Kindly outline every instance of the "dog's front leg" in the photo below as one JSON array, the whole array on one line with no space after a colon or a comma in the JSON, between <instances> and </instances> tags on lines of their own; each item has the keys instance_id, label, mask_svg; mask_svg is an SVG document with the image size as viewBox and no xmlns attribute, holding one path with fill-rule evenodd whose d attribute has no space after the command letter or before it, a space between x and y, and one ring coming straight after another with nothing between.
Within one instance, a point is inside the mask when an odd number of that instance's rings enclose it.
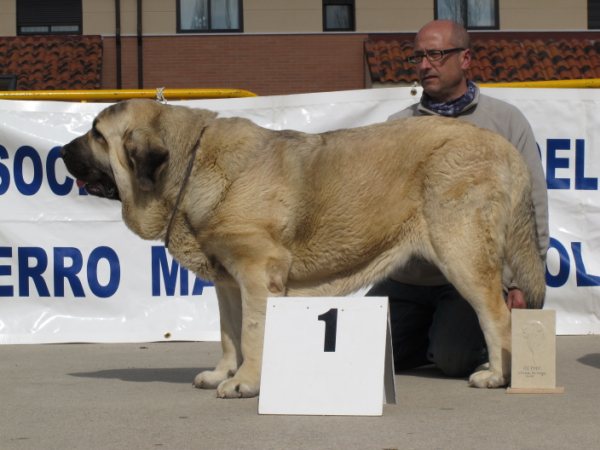
<instances>
[{"instance_id":1,"label":"dog's front leg","mask_svg":"<svg viewBox=\"0 0 600 450\"><path fill-rule=\"evenodd\" d=\"M241 349L243 357L243 362L234 376L222 382L217 389L217 396L223 398L254 397L259 393L267 297L285 295L285 285L289 268L289 258L281 253L276 256L268 256L262 261L256 259L236 261L235 279L240 283L242 304L241 339Z\"/></svg>"},{"instance_id":2,"label":"dog's front leg","mask_svg":"<svg viewBox=\"0 0 600 450\"><path fill-rule=\"evenodd\" d=\"M241 321L242 315L241 296L239 288L233 281L226 283L216 282L215 287L217 293L220 317L221 343L223 354L221 359L217 364L214 370L203 371L196 376L193 383L196 388L214 389L223 381L233 376L237 371L242 361L241 336L241 330L242 326Z\"/></svg>"},{"instance_id":3,"label":"dog's front leg","mask_svg":"<svg viewBox=\"0 0 600 450\"><path fill-rule=\"evenodd\" d=\"M223 398L253 397L259 394L260 380L260 375L262 360L262 350L264 335L264 324L266 304L266 296L261 298L255 297L244 300L245 305L242 322L242 332L241 339L242 343L243 363L233 377L222 382L217 389L217 396ZM249 302L253 305L250 307L246 306Z\"/></svg>"}]
</instances>

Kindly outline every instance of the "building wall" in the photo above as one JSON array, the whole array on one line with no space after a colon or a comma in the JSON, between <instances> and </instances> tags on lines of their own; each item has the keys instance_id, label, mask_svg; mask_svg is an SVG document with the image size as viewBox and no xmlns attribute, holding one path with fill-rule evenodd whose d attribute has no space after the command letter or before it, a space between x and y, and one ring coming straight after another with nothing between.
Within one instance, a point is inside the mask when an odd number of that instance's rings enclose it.
<instances>
[{"instance_id":1,"label":"building wall","mask_svg":"<svg viewBox=\"0 0 600 450\"><path fill-rule=\"evenodd\" d=\"M585 30L587 26L587 0L499 0L500 30ZM244 22L244 33L322 33L322 0L243 0ZM369 33L412 32L434 17L434 0L356 0L356 32ZM177 32L176 0L143 0L143 34L171 35ZM83 34L115 35L115 0L83 0ZM137 0L121 0L121 35L135 35L137 31ZM0 35L14 35L16 28L14 17L16 11L15 0L0 0Z\"/></svg>"},{"instance_id":2,"label":"building wall","mask_svg":"<svg viewBox=\"0 0 600 450\"><path fill-rule=\"evenodd\" d=\"M363 44L369 33L414 33L420 26L434 17L434 0L356 0L356 33L322 33L322 0L243 0L244 33L177 34L176 0L142 0L142 38L141 47L137 38L137 0L120 0L121 36L120 58L122 70L121 88L183 87L248 89L260 95L269 95L365 88L371 83L366 75ZM500 0L500 30L585 30L587 26L587 0ZM83 35L102 35L103 42L102 89L117 88L117 60L115 10L115 0L83 0ZM16 35L16 0L0 0L0 36ZM143 85L139 84L138 60L140 47L143 67Z\"/></svg>"},{"instance_id":3,"label":"building wall","mask_svg":"<svg viewBox=\"0 0 600 450\"><path fill-rule=\"evenodd\" d=\"M115 0L82 0L83 18L83 34L112 35L116 35L116 25L115 4ZM126 35L135 35L137 31L137 4L136 0L120 0L120 33ZM152 13L152 10L146 10L142 17L143 23L147 22ZM175 33L175 26L169 27L170 33ZM153 28L149 28L146 32L157 32ZM146 9L147 0L143 1L144 9ZM170 1L163 2L167 4L173 3L173 7L175 3ZM173 8L173 18L176 16ZM166 16L164 21L169 21Z\"/></svg>"},{"instance_id":4,"label":"building wall","mask_svg":"<svg viewBox=\"0 0 600 450\"><path fill-rule=\"evenodd\" d=\"M150 36L143 39L143 79L145 88L163 87L174 88L236 88L249 90L260 95L271 95L365 88L365 83L363 43L368 35L331 35L317 34L307 35L289 34L285 35L194 35L178 37L175 48L172 38L167 36ZM137 38L125 36L122 40L122 88L137 88ZM116 68L115 39L104 37L103 88L112 88L116 86Z\"/></svg>"},{"instance_id":5,"label":"building wall","mask_svg":"<svg viewBox=\"0 0 600 450\"><path fill-rule=\"evenodd\" d=\"M293 0L243 0L244 14L244 31L247 33L307 33L322 32L323 28L322 21L322 0L305 0L301 1Z\"/></svg>"},{"instance_id":6,"label":"building wall","mask_svg":"<svg viewBox=\"0 0 600 450\"><path fill-rule=\"evenodd\" d=\"M362 32L404 32L417 31L420 26L434 18L434 0L407 0L403 1L387 0L356 0L355 4L356 8L356 30Z\"/></svg>"},{"instance_id":7,"label":"building wall","mask_svg":"<svg viewBox=\"0 0 600 450\"><path fill-rule=\"evenodd\" d=\"M243 0L243 13L244 33L321 33L323 29L322 16L322 0ZM433 18L433 0L407 0L403 1L391 0L356 0L356 32L388 32L416 30L423 23ZM177 34L176 0L143 0L143 34ZM110 35L115 33L115 0L83 0L84 21L83 26L84 34L95 34ZM137 31L137 0L121 0L121 35L134 35Z\"/></svg>"},{"instance_id":8,"label":"building wall","mask_svg":"<svg viewBox=\"0 0 600 450\"><path fill-rule=\"evenodd\" d=\"M16 4L15 0L0 0L0 35L7 36L16 36Z\"/></svg>"},{"instance_id":9,"label":"building wall","mask_svg":"<svg viewBox=\"0 0 600 450\"><path fill-rule=\"evenodd\" d=\"M555 0L551 1L543 0L500 0L500 30L587 30L587 0Z\"/></svg>"}]
</instances>

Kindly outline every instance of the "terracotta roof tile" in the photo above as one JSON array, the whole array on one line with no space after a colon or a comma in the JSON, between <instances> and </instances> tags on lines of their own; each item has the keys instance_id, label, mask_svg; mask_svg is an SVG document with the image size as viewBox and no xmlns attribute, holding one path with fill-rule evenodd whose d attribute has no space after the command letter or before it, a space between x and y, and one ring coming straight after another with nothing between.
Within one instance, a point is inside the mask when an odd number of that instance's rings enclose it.
<instances>
[{"instance_id":1,"label":"terracotta roof tile","mask_svg":"<svg viewBox=\"0 0 600 450\"><path fill-rule=\"evenodd\" d=\"M100 36L19 36L15 37L0 37L0 73L17 74L17 86L19 90L89 89L101 88L102 57L102 40Z\"/></svg>"},{"instance_id":2,"label":"terracotta roof tile","mask_svg":"<svg viewBox=\"0 0 600 450\"><path fill-rule=\"evenodd\" d=\"M600 78L600 42L589 38L581 38L509 39L480 38L472 40L473 59L471 64L470 75L473 80L479 82L500 82ZM412 39L368 39L365 43L365 52L369 71L373 82L388 83L411 83L418 80L414 66L405 61L411 53L413 45Z\"/></svg>"}]
</instances>

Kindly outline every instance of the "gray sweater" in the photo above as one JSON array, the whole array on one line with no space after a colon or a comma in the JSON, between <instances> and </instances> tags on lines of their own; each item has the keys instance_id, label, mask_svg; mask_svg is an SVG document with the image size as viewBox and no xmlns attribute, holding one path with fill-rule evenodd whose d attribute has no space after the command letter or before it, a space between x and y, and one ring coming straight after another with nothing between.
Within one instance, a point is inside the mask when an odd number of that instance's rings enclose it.
<instances>
[{"instance_id":1,"label":"gray sweater","mask_svg":"<svg viewBox=\"0 0 600 450\"><path fill-rule=\"evenodd\" d=\"M503 136L515 146L522 154L531 174L532 180L532 196L536 217L540 254L545 258L549 243L547 190L545 177L537 145L530 125L524 115L515 107L503 101L481 94L478 88L474 99L457 118L498 133ZM403 267L394 272L390 278L408 284L434 286L449 283L437 268L423 259L413 258ZM388 120L421 115L433 115L436 113L426 109L421 103L417 103L391 116ZM519 287L512 283L510 271L506 269L504 275L505 288Z\"/></svg>"}]
</instances>

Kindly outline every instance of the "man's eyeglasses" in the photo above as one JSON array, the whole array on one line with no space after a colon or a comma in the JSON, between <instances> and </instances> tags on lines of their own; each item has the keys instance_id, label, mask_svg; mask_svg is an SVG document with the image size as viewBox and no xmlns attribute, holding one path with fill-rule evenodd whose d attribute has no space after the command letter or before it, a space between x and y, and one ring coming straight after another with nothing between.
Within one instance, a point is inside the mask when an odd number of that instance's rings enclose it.
<instances>
[{"instance_id":1,"label":"man's eyeglasses","mask_svg":"<svg viewBox=\"0 0 600 450\"><path fill-rule=\"evenodd\" d=\"M447 55L456 52L465 50L465 48L451 48L447 49L433 50L418 51L405 59L412 64L419 64L425 57L431 62L439 61L443 59Z\"/></svg>"}]
</instances>

